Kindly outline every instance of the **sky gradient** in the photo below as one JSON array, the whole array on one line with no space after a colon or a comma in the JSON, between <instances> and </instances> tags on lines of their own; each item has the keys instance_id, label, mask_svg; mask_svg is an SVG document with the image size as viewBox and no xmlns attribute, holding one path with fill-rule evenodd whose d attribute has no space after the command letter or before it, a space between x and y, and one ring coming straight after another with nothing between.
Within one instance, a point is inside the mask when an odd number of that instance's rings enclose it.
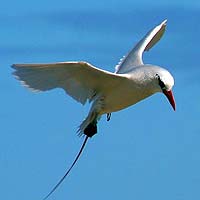
<instances>
[{"instance_id":1,"label":"sky gradient","mask_svg":"<svg viewBox=\"0 0 200 200\"><path fill-rule=\"evenodd\" d=\"M144 62L163 66L171 72L175 79L175 85L173 90L177 106L175 113L163 94L157 94L137 104L122 111L112 114L111 120L107 122L104 115L98 125L98 134L89 140L81 158L69 176L61 186L49 199L72 200L92 199L99 200L106 199L169 200L200 200L200 174L200 103L199 80L200 70L198 60L199 56L200 14L200 1L173 1L169 5L169 1L157 1L151 4L144 0L136 3L131 0L119 1L94 1L88 0L84 1L25 1L7 1L2 4L0 18L0 46L1 76L0 80L1 102L0 117L1 121L0 130L0 162L1 166L0 175L0 199L7 200L41 200L54 186L73 160L83 140L76 135L77 128L87 114L90 105L83 106L76 102L61 89L57 89L43 93L32 93L20 85L11 74L13 70L9 67L14 63L30 63L84 60L89 62L96 66L109 71L113 71L120 58L128 52L138 40L142 38L146 32L165 19L168 19L167 29L162 39L148 52L144 56Z\"/></svg>"}]
</instances>

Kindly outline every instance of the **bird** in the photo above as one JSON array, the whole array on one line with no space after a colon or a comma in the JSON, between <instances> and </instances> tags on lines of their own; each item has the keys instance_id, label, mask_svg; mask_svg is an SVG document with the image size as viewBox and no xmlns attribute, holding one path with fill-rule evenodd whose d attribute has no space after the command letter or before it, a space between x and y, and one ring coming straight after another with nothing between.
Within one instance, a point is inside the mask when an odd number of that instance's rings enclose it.
<instances>
[{"instance_id":1,"label":"bird","mask_svg":"<svg viewBox=\"0 0 200 200\"><path fill-rule=\"evenodd\" d=\"M175 112L176 106L172 90L174 83L174 79L170 72L164 68L153 64L144 64L143 59L143 53L150 50L161 38L166 30L167 20L165 20L156 26L147 33L133 48L126 56L124 56L116 66L114 72L110 72L96 67L89 63L84 61L75 61L41 64L13 64L12 67L14 70L13 75L25 86L34 91L45 91L57 88L63 88L67 94L80 103L84 105L87 102L91 103L91 107L88 114L79 127L77 131L79 135L85 135L84 141L74 161L71 166L60 180L44 199L47 199L57 188L67 176L77 161L83 150L88 139L93 137L97 132L97 124L103 114L107 115L107 120L109 121L111 117L111 113L119 111L135 104L146 98L151 96L156 93L164 93Z\"/></svg>"}]
</instances>

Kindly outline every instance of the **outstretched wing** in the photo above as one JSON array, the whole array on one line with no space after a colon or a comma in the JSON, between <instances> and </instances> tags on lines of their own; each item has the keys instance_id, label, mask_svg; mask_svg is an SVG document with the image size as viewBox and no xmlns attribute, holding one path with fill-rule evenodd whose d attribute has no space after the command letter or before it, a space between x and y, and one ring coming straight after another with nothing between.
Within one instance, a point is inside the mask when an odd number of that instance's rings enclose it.
<instances>
[{"instance_id":1,"label":"outstretched wing","mask_svg":"<svg viewBox=\"0 0 200 200\"><path fill-rule=\"evenodd\" d=\"M135 47L128 53L128 55L123 58L120 63L116 66L116 70L115 73L125 73L130 70L130 69L143 64L142 57L143 52L146 51L147 51L155 45L161 38L165 31L167 20L164 20L161 24L157 26L147 33L143 39L139 41Z\"/></svg>"},{"instance_id":2,"label":"outstretched wing","mask_svg":"<svg viewBox=\"0 0 200 200\"><path fill-rule=\"evenodd\" d=\"M99 93L106 91L106 89L111 87L116 84L121 80L122 76L99 69L86 62L59 62L61 63L43 64L15 64L11 66L16 70L13 73L15 77L21 81L25 86L35 91L44 91L49 90L55 88L63 88L66 92L68 94L80 103L85 104L87 100L92 101L94 96Z\"/></svg>"}]
</instances>

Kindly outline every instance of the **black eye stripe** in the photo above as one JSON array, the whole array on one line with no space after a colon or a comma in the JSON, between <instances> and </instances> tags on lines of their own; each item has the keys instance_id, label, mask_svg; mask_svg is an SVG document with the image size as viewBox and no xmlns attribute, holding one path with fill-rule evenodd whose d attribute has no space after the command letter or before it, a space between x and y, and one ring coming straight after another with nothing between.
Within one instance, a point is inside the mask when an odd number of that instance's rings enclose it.
<instances>
[{"instance_id":1,"label":"black eye stripe","mask_svg":"<svg viewBox=\"0 0 200 200\"><path fill-rule=\"evenodd\" d=\"M163 82L163 80L162 82L159 78L158 81L159 79L159 84L162 90L163 89L165 88L165 84Z\"/></svg>"},{"instance_id":2,"label":"black eye stripe","mask_svg":"<svg viewBox=\"0 0 200 200\"><path fill-rule=\"evenodd\" d=\"M165 85L163 81L161 80L159 75L157 73L156 75L158 79L159 84L161 88L161 89L165 89L166 86Z\"/></svg>"}]
</instances>

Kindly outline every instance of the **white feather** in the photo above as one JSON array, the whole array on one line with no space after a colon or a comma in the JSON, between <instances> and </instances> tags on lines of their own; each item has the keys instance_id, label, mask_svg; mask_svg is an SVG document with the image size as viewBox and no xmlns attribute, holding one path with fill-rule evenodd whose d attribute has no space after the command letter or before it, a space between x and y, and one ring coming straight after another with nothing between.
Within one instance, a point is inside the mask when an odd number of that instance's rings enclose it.
<instances>
[{"instance_id":1,"label":"white feather","mask_svg":"<svg viewBox=\"0 0 200 200\"><path fill-rule=\"evenodd\" d=\"M23 85L35 91L44 91L56 88L63 88L66 92L68 94L80 103L85 104L87 100L92 101L94 96L98 93L100 93L104 91L111 86L119 83L122 77L122 76L99 69L86 62L59 62L61 63L45 64L15 64L12 66L16 71L13 73L15 77L21 81Z\"/></svg>"},{"instance_id":2,"label":"white feather","mask_svg":"<svg viewBox=\"0 0 200 200\"><path fill-rule=\"evenodd\" d=\"M125 73L138 66L143 65L142 56L143 52L146 51L147 51L155 45L161 38L164 33L167 21L168 20L164 20L161 24L157 26L147 33L143 39L139 41L135 47L128 53L128 55L122 58L119 63L116 67L115 69L115 73Z\"/></svg>"}]
</instances>

